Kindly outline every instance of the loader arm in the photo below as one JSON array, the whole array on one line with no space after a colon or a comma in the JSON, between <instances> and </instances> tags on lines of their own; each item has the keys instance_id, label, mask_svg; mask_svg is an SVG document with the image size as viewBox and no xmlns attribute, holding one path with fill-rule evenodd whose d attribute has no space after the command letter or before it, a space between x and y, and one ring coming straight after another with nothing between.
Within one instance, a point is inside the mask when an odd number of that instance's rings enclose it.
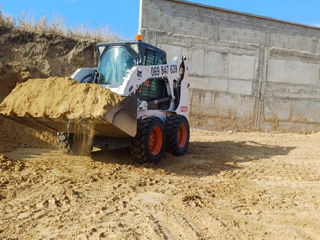
<instances>
[{"instance_id":1,"label":"loader arm","mask_svg":"<svg viewBox=\"0 0 320 240\"><path fill-rule=\"evenodd\" d=\"M128 96L133 93L136 93L140 86L142 84L148 80L156 78L162 78L167 80L168 86L167 88L168 92L168 96L170 99L170 107L167 111L173 111L179 114L183 115L188 119L189 108L188 107L188 93L189 83L187 82L188 76L188 66L187 59L183 56L179 56L174 59L171 64L160 65L144 66L136 66L129 70L124 80L122 85L117 88L109 88L113 91L122 96ZM179 95L175 92L175 88L177 91L177 85L179 85ZM177 105L175 101L178 96L180 99ZM181 68L183 68L183 73L181 73ZM160 101L163 99L156 99Z\"/></svg>"}]
</instances>

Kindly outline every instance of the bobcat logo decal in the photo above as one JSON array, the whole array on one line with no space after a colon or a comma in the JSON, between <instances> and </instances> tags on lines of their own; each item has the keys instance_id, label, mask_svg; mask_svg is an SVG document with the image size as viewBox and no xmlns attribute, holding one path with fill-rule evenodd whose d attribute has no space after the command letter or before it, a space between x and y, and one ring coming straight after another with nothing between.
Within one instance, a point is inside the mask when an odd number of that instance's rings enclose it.
<instances>
[{"instance_id":1,"label":"bobcat logo decal","mask_svg":"<svg viewBox=\"0 0 320 240\"><path fill-rule=\"evenodd\" d=\"M143 71L141 71L137 70L137 77L142 77L142 75Z\"/></svg>"}]
</instances>

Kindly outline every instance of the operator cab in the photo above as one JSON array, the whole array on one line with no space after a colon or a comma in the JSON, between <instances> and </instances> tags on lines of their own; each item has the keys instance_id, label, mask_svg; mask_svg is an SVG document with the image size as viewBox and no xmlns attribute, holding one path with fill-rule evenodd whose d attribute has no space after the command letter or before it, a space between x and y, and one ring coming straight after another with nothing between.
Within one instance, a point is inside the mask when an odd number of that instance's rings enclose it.
<instances>
[{"instance_id":1,"label":"operator cab","mask_svg":"<svg viewBox=\"0 0 320 240\"><path fill-rule=\"evenodd\" d=\"M103 43L97 44L97 48L99 57L99 64L98 68L99 76L97 84L107 85L108 88L115 88L122 84L128 70L135 66L140 65L158 65L167 63L166 57L166 53L162 50L144 42L140 41L129 41L125 42Z\"/></svg>"},{"instance_id":2,"label":"operator cab","mask_svg":"<svg viewBox=\"0 0 320 240\"><path fill-rule=\"evenodd\" d=\"M166 52L149 44L139 41L130 41L126 42L104 43L97 44L97 47L99 58L98 74L97 83L102 85L107 88L117 88L122 84L127 73L132 67L139 65L149 66L154 65L162 65L167 64L167 59ZM151 101L163 98L168 96L168 93L165 80L161 78L152 78L154 79L149 79L142 84L137 91L138 99L145 101ZM149 107L153 109L169 108L163 104Z\"/></svg>"}]
</instances>

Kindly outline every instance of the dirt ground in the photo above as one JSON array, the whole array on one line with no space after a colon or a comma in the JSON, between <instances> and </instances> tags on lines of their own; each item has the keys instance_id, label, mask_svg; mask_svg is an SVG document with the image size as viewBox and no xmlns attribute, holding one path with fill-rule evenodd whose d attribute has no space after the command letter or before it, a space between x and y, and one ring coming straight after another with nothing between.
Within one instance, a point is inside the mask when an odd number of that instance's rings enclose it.
<instances>
[{"instance_id":1,"label":"dirt ground","mask_svg":"<svg viewBox=\"0 0 320 240\"><path fill-rule=\"evenodd\" d=\"M183 157L174 157L168 154L160 164L137 165L131 160L128 151L100 151L96 148L91 157L68 156L53 148L19 148L0 156L0 239L320 239L320 150L319 146L320 134L305 135L291 134L212 132L192 129L189 152Z\"/></svg>"}]
</instances>

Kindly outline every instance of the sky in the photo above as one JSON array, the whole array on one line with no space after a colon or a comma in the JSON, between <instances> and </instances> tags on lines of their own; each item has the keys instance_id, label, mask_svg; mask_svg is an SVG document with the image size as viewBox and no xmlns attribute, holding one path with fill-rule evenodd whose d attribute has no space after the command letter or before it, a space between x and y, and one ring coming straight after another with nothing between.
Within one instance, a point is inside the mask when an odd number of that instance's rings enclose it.
<instances>
[{"instance_id":1,"label":"sky","mask_svg":"<svg viewBox=\"0 0 320 240\"><path fill-rule=\"evenodd\" d=\"M125 39L133 39L138 30L139 20L139 0L0 0L0 6L2 6L2 11L6 14L15 17L21 16L22 11L27 16L37 18L45 15L49 20L53 19L57 16L64 19L67 27L74 27L82 24L89 25L93 28L97 27L102 28L108 26L112 33L120 36ZM252 0L190 0L190 1L207 5L219 7L278 19L320 27L320 0L310 0L306 1L298 0L270 0L266 1Z\"/></svg>"}]
</instances>

